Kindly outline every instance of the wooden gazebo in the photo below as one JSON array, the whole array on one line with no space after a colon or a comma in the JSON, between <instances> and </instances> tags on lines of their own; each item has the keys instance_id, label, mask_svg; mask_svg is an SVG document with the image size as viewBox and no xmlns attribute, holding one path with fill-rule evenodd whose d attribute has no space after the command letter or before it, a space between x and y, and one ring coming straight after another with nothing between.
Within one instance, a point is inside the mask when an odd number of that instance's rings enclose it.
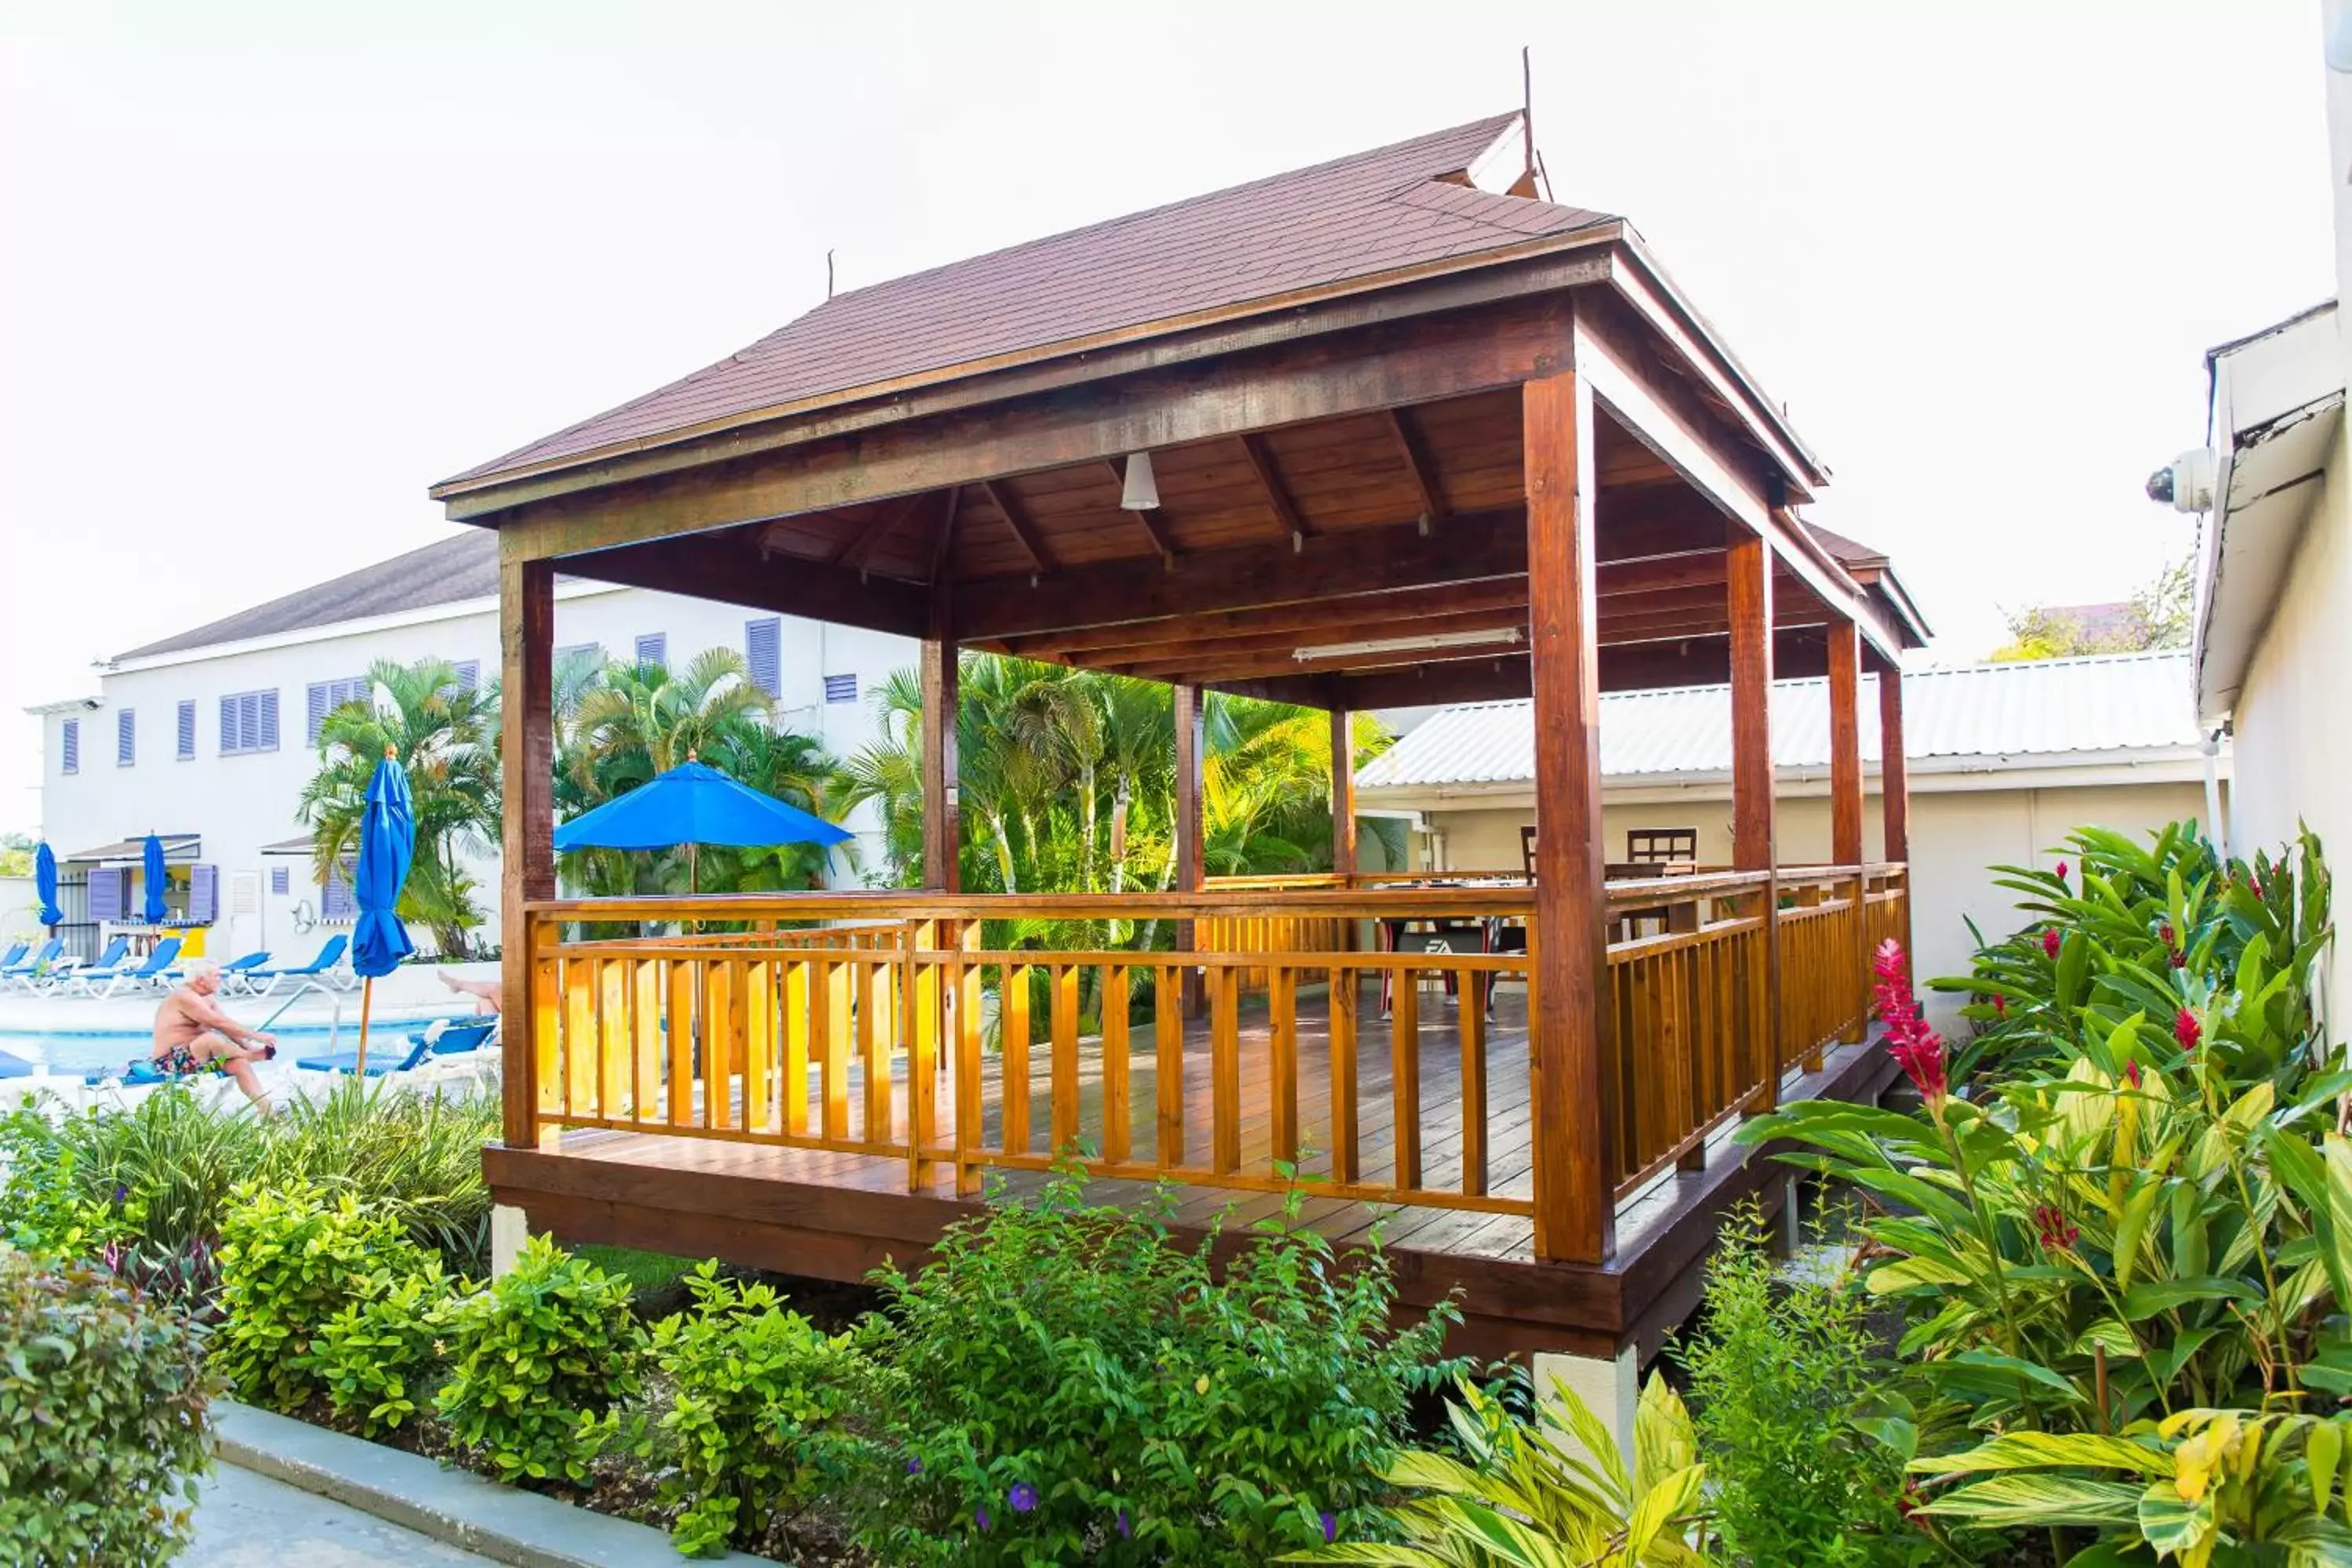
<instances>
[{"instance_id":1,"label":"wooden gazebo","mask_svg":"<svg viewBox=\"0 0 2352 1568\"><path fill-rule=\"evenodd\" d=\"M436 487L451 516L499 531L505 656L505 1141L485 1155L496 1197L553 1231L846 1278L919 1250L1001 1172L1015 1192L1074 1151L1114 1195L1162 1178L1184 1188L1181 1219L1269 1209L1303 1182L1310 1224L1351 1239L1382 1218L1410 1301L1459 1290L1480 1344L1614 1355L1687 1309L1691 1272L1725 1204L1780 1178L1724 1136L1742 1114L1788 1094L1872 1095L1887 1075L1867 1033L1867 948L1906 924L1900 653L1925 634L1885 560L1825 545L1795 513L1825 479L1821 466L1622 220L1540 199L1521 119L1514 113L839 296L729 360ZM558 571L921 638L926 889L604 901L558 899L551 843L551 584ZM1532 865L1437 879L1360 874L1343 765L1332 875L1242 884L1202 877L1198 797L1204 689L1351 710L1532 694L1539 817ZM1165 895L968 897L956 886L958 651L977 648L1151 678L1176 688L1179 877ZM1735 693L1737 852L1732 865L1612 882L1601 841L1595 707L1601 689L1729 681ZM1834 710L1833 863L1776 867L1767 689L1776 675L1827 674ZM1088 951L988 951L981 921L1014 914L1102 922ZM1874 673L1884 729L1882 853L1866 858L1857 705ZM1145 454L1158 504L1124 492ZM1378 941L1431 926L1480 941ZM1152 921L1179 933L1175 950L1135 944Z\"/></svg>"}]
</instances>

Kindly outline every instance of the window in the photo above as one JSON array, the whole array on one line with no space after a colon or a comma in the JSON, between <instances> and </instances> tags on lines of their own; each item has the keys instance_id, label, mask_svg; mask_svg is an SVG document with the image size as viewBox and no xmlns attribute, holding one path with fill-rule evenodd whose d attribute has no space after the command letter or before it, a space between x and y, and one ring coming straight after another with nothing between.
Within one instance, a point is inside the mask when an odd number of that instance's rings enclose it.
<instances>
[{"instance_id":1,"label":"window","mask_svg":"<svg viewBox=\"0 0 2352 1568\"><path fill-rule=\"evenodd\" d=\"M129 868L102 866L89 871L87 881L88 918L91 922L121 921L126 919L129 906L128 889Z\"/></svg>"},{"instance_id":2,"label":"window","mask_svg":"<svg viewBox=\"0 0 2352 1568\"><path fill-rule=\"evenodd\" d=\"M315 748L319 743L326 717L335 710L354 701L373 701L373 686L364 676L310 684L307 689L308 744Z\"/></svg>"},{"instance_id":3,"label":"window","mask_svg":"<svg viewBox=\"0 0 2352 1568\"><path fill-rule=\"evenodd\" d=\"M60 752L61 773L68 774L78 773L79 758L79 720L69 719L64 721L61 727Z\"/></svg>"},{"instance_id":4,"label":"window","mask_svg":"<svg viewBox=\"0 0 2352 1568\"><path fill-rule=\"evenodd\" d=\"M218 917L218 868L209 865L191 866L188 899L185 918L194 924L211 924Z\"/></svg>"},{"instance_id":5,"label":"window","mask_svg":"<svg viewBox=\"0 0 2352 1568\"><path fill-rule=\"evenodd\" d=\"M781 617L770 617L748 622L745 626L745 657L751 683L773 699L781 693Z\"/></svg>"},{"instance_id":6,"label":"window","mask_svg":"<svg viewBox=\"0 0 2352 1568\"><path fill-rule=\"evenodd\" d=\"M478 691L480 686L480 661L477 659L454 661L456 676L455 689L461 693L472 693Z\"/></svg>"},{"instance_id":7,"label":"window","mask_svg":"<svg viewBox=\"0 0 2352 1568\"><path fill-rule=\"evenodd\" d=\"M220 729L219 753L225 756L277 751L279 742L278 691L273 689L225 696L220 700Z\"/></svg>"},{"instance_id":8,"label":"window","mask_svg":"<svg viewBox=\"0 0 2352 1568\"><path fill-rule=\"evenodd\" d=\"M854 673L843 675L828 675L824 678L824 700L827 704L855 704L858 696L858 679Z\"/></svg>"},{"instance_id":9,"label":"window","mask_svg":"<svg viewBox=\"0 0 2352 1568\"><path fill-rule=\"evenodd\" d=\"M125 708L117 710L117 767L128 767L135 764L136 741L135 710Z\"/></svg>"},{"instance_id":10,"label":"window","mask_svg":"<svg viewBox=\"0 0 2352 1568\"><path fill-rule=\"evenodd\" d=\"M196 740L196 703L193 700L182 700L177 704L176 718L176 757L181 760L193 759L195 754Z\"/></svg>"},{"instance_id":11,"label":"window","mask_svg":"<svg viewBox=\"0 0 2352 1568\"><path fill-rule=\"evenodd\" d=\"M284 897L290 893L290 868L282 866L270 868L270 891L273 896Z\"/></svg>"},{"instance_id":12,"label":"window","mask_svg":"<svg viewBox=\"0 0 2352 1568\"><path fill-rule=\"evenodd\" d=\"M560 669L568 664L583 663L593 668L602 665L604 655L602 644L593 642L557 647L552 656L553 665Z\"/></svg>"},{"instance_id":13,"label":"window","mask_svg":"<svg viewBox=\"0 0 2352 1568\"><path fill-rule=\"evenodd\" d=\"M639 665L667 668L667 637L665 633L639 635L635 641L635 658Z\"/></svg>"},{"instance_id":14,"label":"window","mask_svg":"<svg viewBox=\"0 0 2352 1568\"><path fill-rule=\"evenodd\" d=\"M331 921L356 920L356 906L349 874L342 862L330 868L322 889L320 910L320 920Z\"/></svg>"}]
</instances>

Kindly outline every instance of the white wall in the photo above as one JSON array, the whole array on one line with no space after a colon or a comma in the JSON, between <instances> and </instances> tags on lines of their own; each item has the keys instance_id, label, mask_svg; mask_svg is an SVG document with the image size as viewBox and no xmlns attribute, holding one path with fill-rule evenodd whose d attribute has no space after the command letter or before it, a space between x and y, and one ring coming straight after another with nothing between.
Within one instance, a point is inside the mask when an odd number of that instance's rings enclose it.
<instances>
[{"instance_id":1,"label":"white wall","mask_svg":"<svg viewBox=\"0 0 2352 1568\"><path fill-rule=\"evenodd\" d=\"M152 831L202 834L201 861L219 867L224 921L209 943L216 955L265 947L307 954L319 936L297 936L291 918L297 901L319 902L306 861L259 856L260 847L305 832L295 814L300 791L318 765L307 736L306 691L311 682L360 676L380 658L409 663L428 657L479 660L485 682L498 679L499 650L496 601L477 599L419 615L347 624L330 637L273 638L140 661L103 675L96 710L44 718L43 834L59 855ZM919 648L906 638L783 617L779 720L846 757L877 734L870 695L894 669L915 663ZM558 587L554 637L558 647L600 642L610 655L631 658L638 634L665 633L673 668L713 645L743 650L746 622L767 617L737 607L607 584L562 583ZM278 693L279 744L274 752L221 755L218 700L225 695L274 689ZM499 853L494 844L475 859L488 930L496 931ZM195 756L175 757L176 704L188 699L197 703ZM117 766L116 712L136 710L137 750L132 766ZM851 821L866 867L878 865L878 836L870 808ZM253 913L226 917L238 876L257 877L261 896ZM61 727L69 717L81 721L79 773L62 773ZM857 701L826 704L823 678L850 673L859 678ZM289 893L271 894L269 870L290 868ZM850 856L837 856L835 877L855 882Z\"/></svg>"},{"instance_id":2,"label":"white wall","mask_svg":"<svg viewBox=\"0 0 2352 1568\"><path fill-rule=\"evenodd\" d=\"M2050 865L2065 832L2090 824L2138 837L2179 818L2203 816L2201 785L2175 784L1999 790L1915 791L1910 800L1915 973L1923 978L1966 973L1974 949L1963 920L1972 917L1990 937L2023 924L2011 894L1995 886L1989 867L1997 863ZM1444 834L1446 864L1454 868L1515 869L1520 866L1519 829L1533 815L1523 806L1432 812L1428 822ZM1728 804L1721 798L1696 798L1677 805L1603 805L1608 856L1622 858L1630 827L1697 827L1702 861L1723 863L1730 858ZM1830 815L1825 796L1799 796L1776 803L1779 857L1785 863L1827 861ZM1865 802L1865 854L1875 858L1882 845L1880 803L1874 794ZM1958 1000L1923 994L1932 1018L1947 1029L1956 1021Z\"/></svg>"},{"instance_id":3,"label":"white wall","mask_svg":"<svg viewBox=\"0 0 2352 1568\"><path fill-rule=\"evenodd\" d=\"M2346 435L2341 433L2265 630L2248 666L2231 719L2235 768L2231 798L2231 850L2238 853L2290 840L2305 822L2339 859L2352 849L2352 724L2346 723L2347 674L2352 671L2352 517L2346 489ZM2329 1016L2341 1028L2352 1004L2352 945L2339 941L2328 960L2322 984Z\"/></svg>"}]
</instances>

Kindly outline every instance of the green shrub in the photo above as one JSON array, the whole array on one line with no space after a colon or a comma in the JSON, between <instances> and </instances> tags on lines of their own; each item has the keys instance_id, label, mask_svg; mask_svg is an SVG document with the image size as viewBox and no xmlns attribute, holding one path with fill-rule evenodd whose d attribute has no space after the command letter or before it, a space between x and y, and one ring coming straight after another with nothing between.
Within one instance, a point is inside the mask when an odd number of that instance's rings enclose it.
<instances>
[{"instance_id":1,"label":"green shrub","mask_svg":"<svg viewBox=\"0 0 2352 1568\"><path fill-rule=\"evenodd\" d=\"M587 1481L590 1465L618 1432L617 1405L637 1394L646 1336L632 1313L630 1284L562 1251L542 1237L533 1237L512 1270L452 1310L447 1337L452 1373L436 1397L436 1409L461 1447L487 1461L500 1479Z\"/></svg>"},{"instance_id":2,"label":"green shrub","mask_svg":"<svg viewBox=\"0 0 2352 1568\"><path fill-rule=\"evenodd\" d=\"M1906 1454L1872 1436L1907 1417L1887 1407L1866 1319L1870 1304L1853 1278L1842 1272L1832 1280L1777 1280L1760 1215L1751 1201L1731 1222L1708 1268L1704 1327L1685 1348L1697 1433L1712 1482L1717 1528L1727 1549L1752 1563L1827 1568L1927 1561L1940 1554L1933 1543L1906 1525L1896 1507Z\"/></svg>"},{"instance_id":3,"label":"green shrub","mask_svg":"<svg viewBox=\"0 0 2352 1568\"><path fill-rule=\"evenodd\" d=\"M27 1095L16 1110L0 1119L0 1243L21 1250L68 1260L97 1258L109 1246L120 1247L136 1238L144 1217L143 1207L132 1205L126 1192L118 1197L92 1195L79 1173L80 1152L60 1142L42 1107Z\"/></svg>"},{"instance_id":4,"label":"green shrub","mask_svg":"<svg viewBox=\"0 0 2352 1568\"><path fill-rule=\"evenodd\" d=\"M135 1205L141 1215L134 1236L120 1237L157 1254L180 1255L196 1241L216 1239L232 1189L257 1172L265 1125L249 1113L207 1110L184 1084L163 1085L131 1109L97 1108L62 1114L54 1124L37 1110L8 1120L4 1150L9 1163L58 1171L62 1186L84 1204Z\"/></svg>"},{"instance_id":5,"label":"green shrub","mask_svg":"<svg viewBox=\"0 0 2352 1568\"><path fill-rule=\"evenodd\" d=\"M437 1255L423 1254L416 1271L396 1278L385 1274L371 1281L364 1295L350 1302L320 1327L309 1356L335 1411L354 1418L370 1436L398 1427L418 1413L424 1381L443 1357L444 1337L465 1284L445 1276Z\"/></svg>"},{"instance_id":6,"label":"green shrub","mask_svg":"<svg viewBox=\"0 0 2352 1568\"><path fill-rule=\"evenodd\" d=\"M0 1248L0 1541L26 1568L81 1564L165 1563L186 1543L196 1478L210 1467L205 1415L211 1389L194 1332L175 1315L87 1264L49 1262Z\"/></svg>"},{"instance_id":7,"label":"green shrub","mask_svg":"<svg viewBox=\"0 0 2352 1568\"><path fill-rule=\"evenodd\" d=\"M292 1411L331 1386L315 1352L315 1340L345 1309L421 1270L425 1258L390 1216L363 1208L347 1194L331 1199L316 1186L301 1183L279 1193L251 1184L237 1188L226 1216L220 1255L222 1321L215 1335L213 1352L219 1369L241 1395Z\"/></svg>"},{"instance_id":8,"label":"green shrub","mask_svg":"<svg viewBox=\"0 0 2352 1568\"><path fill-rule=\"evenodd\" d=\"M1453 1373L1434 1358L1454 1312L1444 1307L1402 1334L1388 1330L1393 1282L1377 1252L1338 1264L1327 1242L1296 1227L1297 1198L1285 1220L1256 1227L1221 1280L1211 1272L1208 1244L1184 1250L1168 1236L1166 1199L1141 1215L1084 1205L1081 1178L1061 1174L1034 1206L1006 1205L950 1230L921 1275L881 1274L889 1306L880 1351L898 1390L879 1488L882 1513L862 1533L876 1556L895 1563L1165 1562L1174 1563L1254 1563L1327 1539L1326 1519L1347 1528L1370 1518L1381 1471L1401 1445L1410 1395Z\"/></svg>"},{"instance_id":9,"label":"green shrub","mask_svg":"<svg viewBox=\"0 0 2352 1568\"><path fill-rule=\"evenodd\" d=\"M452 1272L478 1276L487 1270L489 1198L482 1170L481 1149L499 1136L500 1108L496 1093L475 1090L461 1095L412 1092L387 1080L346 1078L319 1100L291 1101L261 1152L260 1176L274 1184L307 1179L332 1192L348 1193L367 1207L396 1219L413 1241L437 1249Z\"/></svg>"},{"instance_id":10,"label":"green shrub","mask_svg":"<svg viewBox=\"0 0 2352 1568\"><path fill-rule=\"evenodd\" d=\"M880 1374L846 1335L827 1336L797 1313L783 1310L773 1288L720 1279L715 1263L704 1265L688 1278L697 1305L656 1324L651 1344L654 1365L673 1391L671 1406L658 1420L660 1441L648 1447L667 1456L676 1470L665 1482L665 1502L682 1509L671 1531L679 1551L695 1555L751 1542L771 1513L802 1510L827 1485L846 1481L855 1463L844 1427L875 1404Z\"/></svg>"}]
</instances>

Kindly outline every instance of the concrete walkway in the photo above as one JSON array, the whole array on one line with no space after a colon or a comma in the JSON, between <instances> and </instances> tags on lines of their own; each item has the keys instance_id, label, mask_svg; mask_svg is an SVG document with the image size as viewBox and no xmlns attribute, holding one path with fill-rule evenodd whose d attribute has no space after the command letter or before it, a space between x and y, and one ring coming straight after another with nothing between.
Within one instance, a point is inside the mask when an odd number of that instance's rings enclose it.
<instances>
[{"instance_id":1,"label":"concrete walkway","mask_svg":"<svg viewBox=\"0 0 2352 1568\"><path fill-rule=\"evenodd\" d=\"M194 1545L176 1561L184 1568L449 1568L492 1563L493 1560L463 1551L329 1499L226 1463L202 1485Z\"/></svg>"}]
</instances>

